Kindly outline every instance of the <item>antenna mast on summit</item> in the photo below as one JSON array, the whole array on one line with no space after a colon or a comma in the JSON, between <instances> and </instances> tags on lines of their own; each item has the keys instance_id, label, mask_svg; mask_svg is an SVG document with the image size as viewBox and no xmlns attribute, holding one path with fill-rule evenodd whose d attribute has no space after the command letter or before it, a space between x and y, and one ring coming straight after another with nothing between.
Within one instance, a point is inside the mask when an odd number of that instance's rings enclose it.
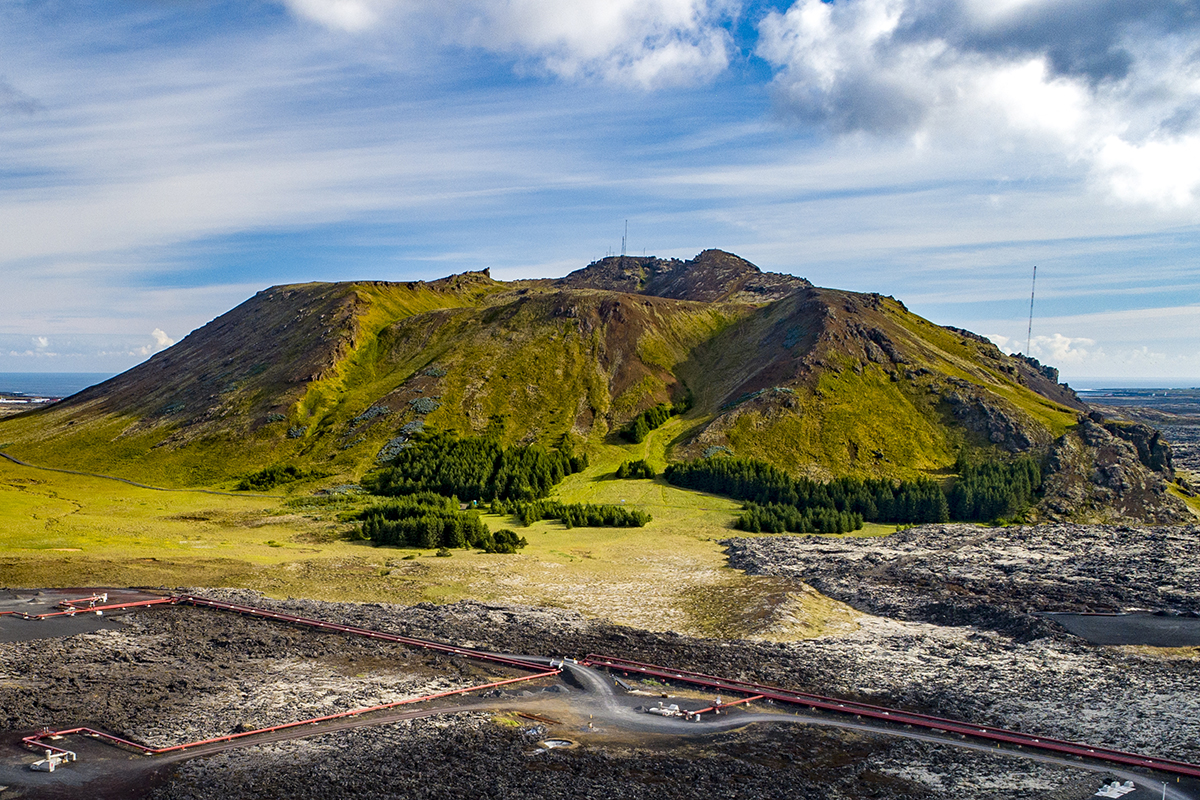
<instances>
[{"instance_id":1,"label":"antenna mast on summit","mask_svg":"<svg viewBox=\"0 0 1200 800\"><path fill-rule=\"evenodd\" d=\"M626 255L627 245L628 225L628 221L626 218L625 223L625 228L623 237L622 242L621 255L624 256Z\"/></svg>"},{"instance_id":2,"label":"antenna mast on summit","mask_svg":"<svg viewBox=\"0 0 1200 800\"><path fill-rule=\"evenodd\" d=\"M1031 290L1029 322L1027 333L1027 342L1026 355L1031 355L1031 339L1034 299L1036 287L1036 265L1033 266L1033 276Z\"/></svg>"}]
</instances>

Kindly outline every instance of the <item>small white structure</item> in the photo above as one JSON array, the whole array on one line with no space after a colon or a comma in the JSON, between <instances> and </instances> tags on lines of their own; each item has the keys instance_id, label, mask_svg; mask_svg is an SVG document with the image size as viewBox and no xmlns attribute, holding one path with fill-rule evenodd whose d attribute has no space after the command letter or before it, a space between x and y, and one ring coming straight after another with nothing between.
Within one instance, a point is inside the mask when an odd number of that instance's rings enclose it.
<instances>
[{"instance_id":1,"label":"small white structure","mask_svg":"<svg viewBox=\"0 0 1200 800\"><path fill-rule=\"evenodd\" d=\"M46 758L32 763L30 767L32 771L37 771L54 772L58 766L62 764L77 761L77 754L71 751L66 751L54 752L50 750L44 750Z\"/></svg>"},{"instance_id":2,"label":"small white structure","mask_svg":"<svg viewBox=\"0 0 1200 800\"><path fill-rule=\"evenodd\" d=\"M652 707L647 709L647 713L653 714L666 717L678 717L683 716L684 712L682 712L677 704L672 704L664 707L660 700L658 707Z\"/></svg>"},{"instance_id":3,"label":"small white structure","mask_svg":"<svg viewBox=\"0 0 1200 800\"><path fill-rule=\"evenodd\" d=\"M1114 780L1112 783L1104 785L1097 791L1095 792L1094 796L1109 798L1120 798L1136 790L1132 781L1127 781L1120 783Z\"/></svg>"}]
</instances>

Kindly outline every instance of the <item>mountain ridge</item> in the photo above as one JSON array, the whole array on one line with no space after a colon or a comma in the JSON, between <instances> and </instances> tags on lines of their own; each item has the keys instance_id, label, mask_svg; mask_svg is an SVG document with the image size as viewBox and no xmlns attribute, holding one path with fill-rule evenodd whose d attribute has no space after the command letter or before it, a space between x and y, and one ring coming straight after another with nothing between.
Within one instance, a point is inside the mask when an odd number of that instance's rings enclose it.
<instances>
[{"instance_id":1,"label":"mountain ridge","mask_svg":"<svg viewBox=\"0 0 1200 800\"><path fill-rule=\"evenodd\" d=\"M43 410L0 421L0 441L24 459L54 465L83 456L117 473L184 485L218 485L249 469L281 462L302 461L344 481L357 481L387 447L399 446L420 424L467 433L501 430L508 441L595 448L619 446L616 431L652 405L690 398L694 406L674 428L660 459L695 458L721 451L766 460L793 473L819 478L847 475L902 478L945 474L963 449L988 453L1051 452L1067 435L1077 438L1089 409L1054 373L1031 359L1006 355L983 337L920 319L895 298L816 287L800 277L763 272L744 258L708 249L689 261L619 256L602 259L559 279L500 282L484 271L414 282L365 281L284 285L264 290L130 371ZM1112 456L1145 492L1170 463L1139 463L1136 446ZM1092 450L1058 460L1084 472Z\"/></svg>"}]
</instances>

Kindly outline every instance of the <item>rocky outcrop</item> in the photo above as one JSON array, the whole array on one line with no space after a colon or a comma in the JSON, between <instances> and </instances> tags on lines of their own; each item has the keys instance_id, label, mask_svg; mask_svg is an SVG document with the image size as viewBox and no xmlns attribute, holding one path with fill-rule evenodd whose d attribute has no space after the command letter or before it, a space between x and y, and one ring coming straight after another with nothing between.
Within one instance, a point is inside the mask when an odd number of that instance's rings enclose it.
<instances>
[{"instance_id":1,"label":"rocky outcrop","mask_svg":"<svg viewBox=\"0 0 1200 800\"><path fill-rule=\"evenodd\" d=\"M1135 448L1139 462L1148 469L1160 473L1169 481L1174 479L1174 473L1171 447L1159 431L1147 425L1136 423L1108 422L1101 414L1094 412L1088 416L1091 421L1102 425L1107 432L1129 443Z\"/></svg>"},{"instance_id":2,"label":"rocky outcrop","mask_svg":"<svg viewBox=\"0 0 1200 800\"><path fill-rule=\"evenodd\" d=\"M1012 357L1023 361L1047 379L1053 382L1057 383L1059 378L1059 369L1048 365L1043 365L1038 359L1019 353Z\"/></svg>"},{"instance_id":3,"label":"rocky outcrop","mask_svg":"<svg viewBox=\"0 0 1200 800\"><path fill-rule=\"evenodd\" d=\"M653 257L611 256L592 263L556 282L561 287L602 289L675 299L709 302L766 303L780 299L811 285L807 280L786 274L763 272L755 265L731 253L710 248L688 261Z\"/></svg>"},{"instance_id":4,"label":"rocky outcrop","mask_svg":"<svg viewBox=\"0 0 1200 800\"><path fill-rule=\"evenodd\" d=\"M1195 520L1185 503L1168 492L1167 485L1175 479L1170 446L1157 430L1139 423L1108 421L1096 411L1081 419L1077 429L1069 432L1055 442L1049 453L1042 500L1037 509L1040 518L1052 521L1111 522L1132 521L1159 524L1183 523Z\"/></svg>"},{"instance_id":5,"label":"rocky outcrop","mask_svg":"<svg viewBox=\"0 0 1200 800\"><path fill-rule=\"evenodd\" d=\"M1036 424L1026 416L994 395L964 381L953 380L954 388L943 397L943 402L951 415L961 426L1010 453L1021 453L1050 444L1051 437L1044 427Z\"/></svg>"}]
</instances>

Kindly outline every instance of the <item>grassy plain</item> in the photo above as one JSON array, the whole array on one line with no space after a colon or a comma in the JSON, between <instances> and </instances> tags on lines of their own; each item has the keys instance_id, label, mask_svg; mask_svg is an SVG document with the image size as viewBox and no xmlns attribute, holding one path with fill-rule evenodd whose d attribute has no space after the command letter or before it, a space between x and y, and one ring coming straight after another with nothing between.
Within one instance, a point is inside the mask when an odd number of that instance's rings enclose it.
<instances>
[{"instance_id":1,"label":"grassy plain","mask_svg":"<svg viewBox=\"0 0 1200 800\"><path fill-rule=\"evenodd\" d=\"M728 499L677 489L657 480L618 481L610 475L620 461L634 456L627 447L599 445L589 471L566 479L556 494L566 502L630 503L651 512L655 520L643 529L567 528L553 520L522 528L513 519L484 515L489 528L514 527L530 544L515 556L456 551L448 559L426 551L376 547L353 538L353 524L339 521L339 515L369 498L324 502L306 497L233 496L192 491L155 491L99 478L36 469L0 462L0 586L76 586L243 587L273 596L405 603L468 600L559 607L644 628L710 636L754 636L782 641L855 626L855 612L816 593L772 578L745 575L727 567L720 540L734 534L729 527L739 505ZM652 438L642 454L661 461L663 446L687 423L675 421ZM875 525L874 534L891 529Z\"/></svg>"}]
</instances>

